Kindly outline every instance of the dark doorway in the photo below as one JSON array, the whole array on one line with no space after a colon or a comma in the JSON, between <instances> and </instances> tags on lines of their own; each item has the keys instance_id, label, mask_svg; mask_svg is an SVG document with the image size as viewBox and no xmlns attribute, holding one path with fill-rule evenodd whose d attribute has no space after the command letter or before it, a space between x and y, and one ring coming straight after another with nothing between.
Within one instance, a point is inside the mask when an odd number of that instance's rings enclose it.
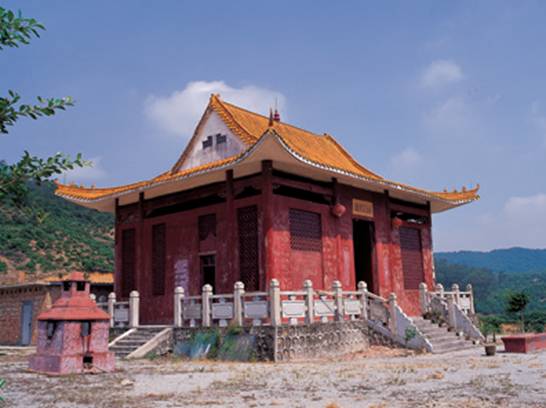
<instances>
[{"instance_id":1,"label":"dark doorway","mask_svg":"<svg viewBox=\"0 0 546 408\"><path fill-rule=\"evenodd\" d=\"M215 284L215 255L205 255L200 257L201 281L203 286L206 284L212 285L213 291L216 289Z\"/></svg>"},{"instance_id":2,"label":"dark doorway","mask_svg":"<svg viewBox=\"0 0 546 408\"><path fill-rule=\"evenodd\" d=\"M355 275L355 282L357 285L359 281L363 281L367 283L368 290L371 292L375 292L374 279L374 226L373 222L355 219L353 222L353 239L354 253Z\"/></svg>"}]
</instances>

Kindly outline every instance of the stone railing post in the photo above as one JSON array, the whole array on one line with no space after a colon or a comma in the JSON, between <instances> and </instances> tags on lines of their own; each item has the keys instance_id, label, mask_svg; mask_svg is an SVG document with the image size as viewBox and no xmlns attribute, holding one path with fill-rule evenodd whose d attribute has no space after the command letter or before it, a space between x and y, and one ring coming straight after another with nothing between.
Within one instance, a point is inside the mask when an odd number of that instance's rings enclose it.
<instances>
[{"instance_id":1,"label":"stone railing post","mask_svg":"<svg viewBox=\"0 0 546 408\"><path fill-rule=\"evenodd\" d=\"M312 282L311 280L305 280L304 283L305 298L306 310L306 324L312 324L314 321L314 292Z\"/></svg>"},{"instance_id":2,"label":"stone railing post","mask_svg":"<svg viewBox=\"0 0 546 408\"><path fill-rule=\"evenodd\" d=\"M421 310L421 314L423 315L428 312L428 306L427 291L427 287L426 283L422 282L419 285L419 297Z\"/></svg>"},{"instance_id":3,"label":"stone railing post","mask_svg":"<svg viewBox=\"0 0 546 408\"><path fill-rule=\"evenodd\" d=\"M202 311L202 327L211 327L211 300L210 296L212 295L212 291L213 289L211 285L205 284L202 289L202 297L201 301Z\"/></svg>"},{"instance_id":4,"label":"stone railing post","mask_svg":"<svg viewBox=\"0 0 546 408\"><path fill-rule=\"evenodd\" d=\"M456 331L457 331L457 323L455 315L455 298L453 294L449 294L445 297L447 297L448 313L448 325Z\"/></svg>"},{"instance_id":5,"label":"stone railing post","mask_svg":"<svg viewBox=\"0 0 546 408\"><path fill-rule=\"evenodd\" d=\"M184 289L181 287L176 287L174 291L174 327L183 327L183 320L182 315L183 309Z\"/></svg>"},{"instance_id":6,"label":"stone railing post","mask_svg":"<svg viewBox=\"0 0 546 408\"><path fill-rule=\"evenodd\" d=\"M466 291L469 292L469 298L470 310L470 314L473 315L475 314L474 304L474 300L473 289L472 285L469 282L466 287Z\"/></svg>"},{"instance_id":7,"label":"stone railing post","mask_svg":"<svg viewBox=\"0 0 546 408\"><path fill-rule=\"evenodd\" d=\"M130 291L129 300L129 328L137 328L139 325L139 294L136 290Z\"/></svg>"},{"instance_id":8,"label":"stone railing post","mask_svg":"<svg viewBox=\"0 0 546 408\"><path fill-rule=\"evenodd\" d=\"M116 296L114 292L111 292L108 296L108 313L110 316L110 327L115 327L114 310L115 310Z\"/></svg>"},{"instance_id":9,"label":"stone railing post","mask_svg":"<svg viewBox=\"0 0 546 408\"><path fill-rule=\"evenodd\" d=\"M459 285L455 283L453 284L452 285L452 292L454 292L454 300L455 304L460 305L460 292Z\"/></svg>"},{"instance_id":10,"label":"stone railing post","mask_svg":"<svg viewBox=\"0 0 546 408\"><path fill-rule=\"evenodd\" d=\"M332 287L334 294L334 299L336 307L335 320L338 321L343 321L344 316L343 303L343 296L342 287L341 283L337 280L336 280L332 282Z\"/></svg>"},{"instance_id":11,"label":"stone railing post","mask_svg":"<svg viewBox=\"0 0 546 408\"><path fill-rule=\"evenodd\" d=\"M361 282L358 282L358 290L360 293L361 310L361 314L360 318L363 320L367 320L368 318L368 308L367 297L368 299L367 283L363 281L359 281Z\"/></svg>"},{"instance_id":12,"label":"stone railing post","mask_svg":"<svg viewBox=\"0 0 546 408\"><path fill-rule=\"evenodd\" d=\"M443 299L444 297L444 288L442 284L437 284L436 287L436 291L439 296Z\"/></svg>"},{"instance_id":13,"label":"stone railing post","mask_svg":"<svg viewBox=\"0 0 546 408\"><path fill-rule=\"evenodd\" d=\"M243 301L244 287L244 283L240 281L236 281L234 285L234 324L238 326L243 326Z\"/></svg>"},{"instance_id":14,"label":"stone railing post","mask_svg":"<svg viewBox=\"0 0 546 408\"><path fill-rule=\"evenodd\" d=\"M280 287L279 283L277 279L272 279L270 283L269 299L270 305L271 322L272 326L278 326L282 324L281 315L281 308L280 291Z\"/></svg>"},{"instance_id":15,"label":"stone railing post","mask_svg":"<svg viewBox=\"0 0 546 408\"><path fill-rule=\"evenodd\" d=\"M388 309L390 318L389 321L389 328L392 334L396 336L397 334L397 310L396 312L397 304L397 297L395 293L391 293L389 296L388 301Z\"/></svg>"}]
</instances>

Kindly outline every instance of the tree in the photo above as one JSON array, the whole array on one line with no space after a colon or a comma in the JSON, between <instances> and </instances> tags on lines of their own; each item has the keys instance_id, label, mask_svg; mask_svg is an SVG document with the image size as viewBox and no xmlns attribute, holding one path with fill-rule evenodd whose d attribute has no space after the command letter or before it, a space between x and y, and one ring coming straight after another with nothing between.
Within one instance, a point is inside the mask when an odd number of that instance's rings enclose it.
<instances>
[{"instance_id":1,"label":"tree","mask_svg":"<svg viewBox=\"0 0 546 408\"><path fill-rule=\"evenodd\" d=\"M511 293L508 297L508 303L506 311L509 313L520 314L520 316L522 331L525 332L524 319L524 311L529 302L528 296L523 292L517 292Z\"/></svg>"},{"instance_id":2,"label":"tree","mask_svg":"<svg viewBox=\"0 0 546 408\"><path fill-rule=\"evenodd\" d=\"M0 199L8 198L20 205L27 193L27 181L33 181L38 184L55 174L59 174L77 167L81 167L91 164L81 158L81 153L73 160L67 155L59 153L45 159L33 156L26 150L23 156L17 163L8 164L4 161L0 161ZM7 134L10 127L15 125L18 119L24 117L35 119L44 116L52 116L59 110L64 110L69 106L73 106L74 102L71 97L57 98L47 98L37 97L38 104L32 105L20 103L21 98L19 94L10 89L7 96L0 98L0 134ZM20 11L16 13L0 7L0 51L7 47L17 47L29 44L33 37L40 38L40 31L46 30L44 26L32 18L26 18L22 16Z\"/></svg>"}]
</instances>

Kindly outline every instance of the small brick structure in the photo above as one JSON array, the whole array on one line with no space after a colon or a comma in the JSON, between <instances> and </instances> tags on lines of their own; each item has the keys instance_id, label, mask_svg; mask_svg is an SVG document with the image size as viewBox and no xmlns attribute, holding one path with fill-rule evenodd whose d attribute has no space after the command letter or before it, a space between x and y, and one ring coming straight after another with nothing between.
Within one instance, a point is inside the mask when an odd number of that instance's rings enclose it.
<instances>
[{"instance_id":1,"label":"small brick structure","mask_svg":"<svg viewBox=\"0 0 546 408\"><path fill-rule=\"evenodd\" d=\"M100 309L90 297L90 284L81 273L74 272L63 283L63 288L61 296L53 305L51 309L38 315L38 336L37 353L29 359L29 369L36 371L51 374L68 374L90 372L104 372L113 371L115 364L115 356L108 350L109 328L110 316Z\"/></svg>"},{"instance_id":2,"label":"small brick structure","mask_svg":"<svg viewBox=\"0 0 546 408\"><path fill-rule=\"evenodd\" d=\"M520 334L516 335L504 336L501 338L504 344L506 352L519 353L523 353L534 352L542 350L546 350L546 333L527 333L525 334Z\"/></svg>"}]
</instances>

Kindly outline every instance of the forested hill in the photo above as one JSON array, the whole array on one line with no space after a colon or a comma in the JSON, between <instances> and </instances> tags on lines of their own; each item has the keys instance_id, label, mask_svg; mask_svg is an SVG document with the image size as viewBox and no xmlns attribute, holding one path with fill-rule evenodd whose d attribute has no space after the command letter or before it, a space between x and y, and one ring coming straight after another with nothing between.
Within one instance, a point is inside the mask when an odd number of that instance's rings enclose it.
<instances>
[{"instance_id":1,"label":"forested hill","mask_svg":"<svg viewBox=\"0 0 546 408\"><path fill-rule=\"evenodd\" d=\"M498 249L486 252L472 251L442 252L438 252L434 254L436 261L444 260L451 264L455 264L478 268L486 268L495 271L509 273L546 272L546 249L531 249L515 247L508 249Z\"/></svg>"},{"instance_id":2,"label":"forested hill","mask_svg":"<svg viewBox=\"0 0 546 408\"><path fill-rule=\"evenodd\" d=\"M19 207L6 200L0 203L0 284L13 283L21 279L21 274L26 273L26 280L32 280L70 270L109 272L113 271L113 216L78 206L58 197L53 194L55 187L53 183L48 182L39 187L32 185L24 204Z\"/></svg>"}]
</instances>

